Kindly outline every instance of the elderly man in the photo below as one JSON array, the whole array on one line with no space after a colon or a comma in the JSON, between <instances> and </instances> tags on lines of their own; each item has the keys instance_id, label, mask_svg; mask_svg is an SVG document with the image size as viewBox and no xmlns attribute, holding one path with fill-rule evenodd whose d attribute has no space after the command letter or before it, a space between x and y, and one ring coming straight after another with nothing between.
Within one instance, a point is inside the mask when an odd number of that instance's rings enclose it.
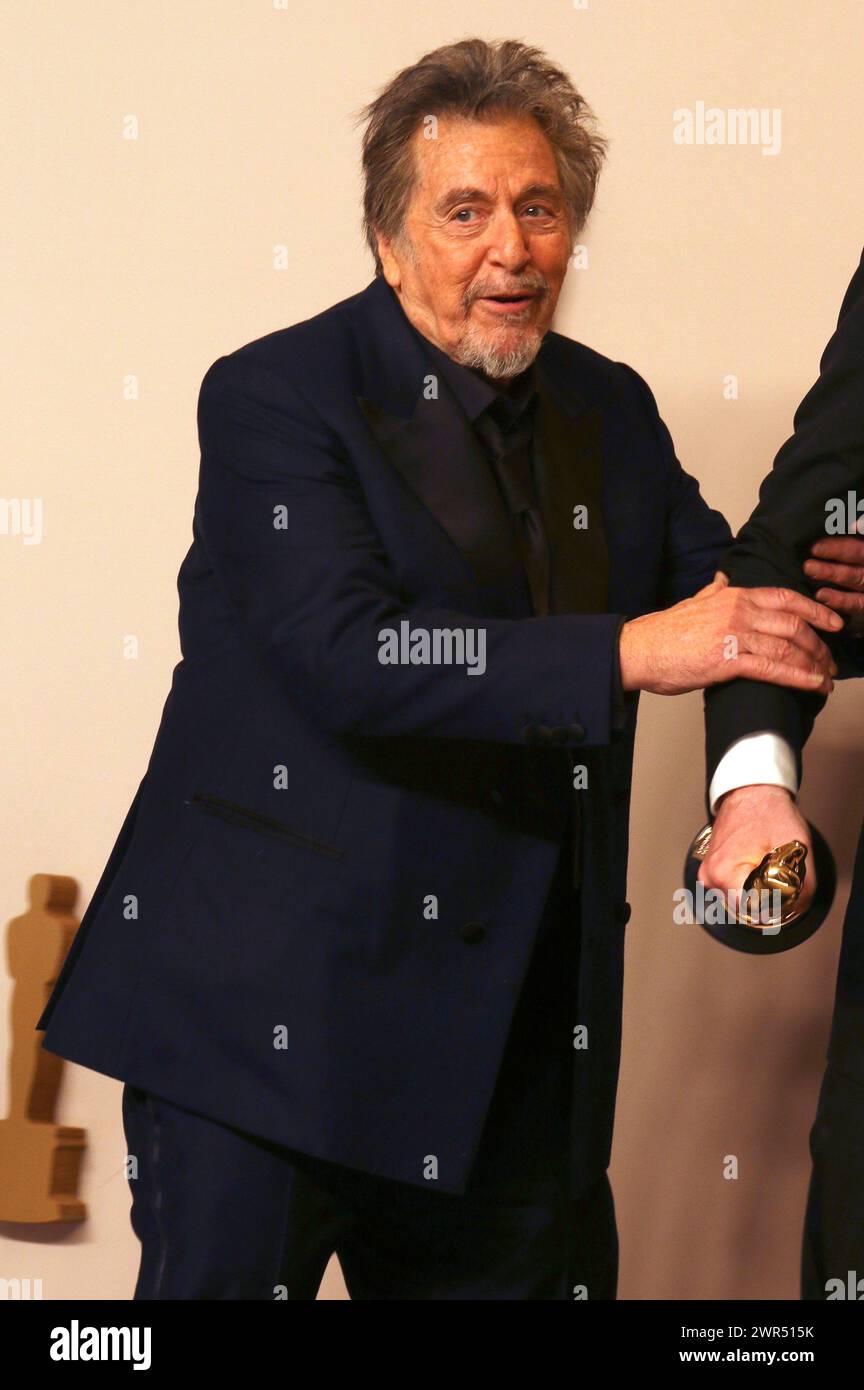
<instances>
[{"instance_id":1,"label":"elderly man","mask_svg":"<svg viewBox=\"0 0 864 1390\"><path fill-rule=\"evenodd\" d=\"M125 1132L138 1164L131 1219L143 1246L136 1298L313 1299L334 1250L353 1299L614 1298L618 1243L608 1167L619 1057L629 792L639 690L674 694L738 675L828 692L832 658L807 621L830 628L836 616L802 594L729 588L712 579L731 533L678 463L648 387L635 372L549 330L574 243L591 207L604 149L587 107L566 76L533 48L469 40L435 51L396 76L365 112L365 219L377 275L361 294L217 359L204 378L199 403L201 466L191 546L179 573L182 652L150 762L40 1026L51 1051L123 1080Z\"/></svg>"}]
</instances>

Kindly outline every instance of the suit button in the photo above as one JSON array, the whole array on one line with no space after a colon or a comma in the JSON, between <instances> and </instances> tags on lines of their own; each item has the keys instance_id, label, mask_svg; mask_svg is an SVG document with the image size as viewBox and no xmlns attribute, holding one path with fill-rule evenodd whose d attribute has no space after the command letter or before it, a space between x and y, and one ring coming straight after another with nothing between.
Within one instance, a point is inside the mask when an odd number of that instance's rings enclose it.
<instances>
[{"instance_id":1,"label":"suit button","mask_svg":"<svg viewBox=\"0 0 864 1390\"><path fill-rule=\"evenodd\" d=\"M539 731L535 724L526 722L523 726L523 737L526 743L533 744L539 741L538 737Z\"/></svg>"},{"instance_id":2,"label":"suit button","mask_svg":"<svg viewBox=\"0 0 864 1390\"><path fill-rule=\"evenodd\" d=\"M496 809L500 809L504 803L504 797L502 792L498 788L493 788L488 793L488 802L490 806Z\"/></svg>"},{"instance_id":3,"label":"suit button","mask_svg":"<svg viewBox=\"0 0 864 1390\"><path fill-rule=\"evenodd\" d=\"M555 730L547 726L541 725L536 727L536 740L542 744L551 744L554 740L555 734Z\"/></svg>"},{"instance_id":4,"label":"suit button","mask_svg":"<svg viewBox=\"0 0 864 1390\"><path fill-rule=\"evenodd\" d=\"M615 914L616 920L625 926L629 921L631 916L631 905L627 902L617 906Z\"/></svg>"},{"instance_id":5,"label":"suit button","mask_svg":"<svg viewBox=\"0 0 864 1390\"><path fill-rule=\"evenodd\" d=\"M586 732L584 726L577 722L573 722L569 727L569 736L576 741L583 741L586 736Z\"/></svg>"},{"instance_id":6,"label":"suit button","mask_svg":"<svg viewBox=\"0 0 864 1390\"><path fill-rule=\"evenodd\" d=\"M485 938L486 930L482 924L477 922L470 922L463 925L460 930L460 934L463 941L467 944L479 944Z\"/></svg>"}]
</instances>

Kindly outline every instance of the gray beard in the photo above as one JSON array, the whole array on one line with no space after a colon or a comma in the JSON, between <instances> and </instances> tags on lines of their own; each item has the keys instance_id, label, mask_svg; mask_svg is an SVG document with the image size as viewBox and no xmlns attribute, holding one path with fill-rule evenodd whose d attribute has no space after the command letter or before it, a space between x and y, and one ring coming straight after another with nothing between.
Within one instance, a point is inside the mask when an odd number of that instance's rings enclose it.
<instances>
[{"instance_id":1,"label":"gray beard","mask_svg":"<svg viewBox=\"0 0 864 1390\"><path fill-rule=\"evenodd\" d=\"M472 326L459 343L454 354L454 359L463 365L480 371L493 379L513 377L525 370L532 364L541 346L543 336L532 330L520 347L504 352L498 351L482 339Z\"/></svg>"}]
</instances>

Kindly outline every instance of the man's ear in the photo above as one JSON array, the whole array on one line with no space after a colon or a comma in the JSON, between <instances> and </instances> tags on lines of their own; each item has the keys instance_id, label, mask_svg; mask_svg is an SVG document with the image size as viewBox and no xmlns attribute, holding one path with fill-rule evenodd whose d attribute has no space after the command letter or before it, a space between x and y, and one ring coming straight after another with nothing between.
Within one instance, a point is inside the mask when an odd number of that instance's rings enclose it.
<instances>
[{"instance_id":1,"label":"man's ear","mask_svg":"<svg viewBox=\"0 0 864 1390\"><path fill-rule=\"evenodd\" d=\"M382 268L382 272L388 284L397 292L401 285L401 273L398 261L394 254L392 240L376 230L377 249Z\"/></svg>"}]
</instances>

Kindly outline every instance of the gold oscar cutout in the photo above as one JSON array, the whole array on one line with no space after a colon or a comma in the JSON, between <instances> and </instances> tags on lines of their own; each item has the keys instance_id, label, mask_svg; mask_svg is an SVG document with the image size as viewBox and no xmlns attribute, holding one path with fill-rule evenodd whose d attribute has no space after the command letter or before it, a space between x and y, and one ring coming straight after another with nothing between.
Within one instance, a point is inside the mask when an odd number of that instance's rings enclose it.
<instances>
[{"instance_id":1,"label":"gold oscar cutout","mask_svg":"<svg viewBox=\"0 0 864 1390\"><path fill-rule=\"evenodd\" d=\"M7 930L7 963L13 981L9 1078L9 1114L0 1123L0 1220L10 1222L82 1221L86 1216L86 1206L77 1195L79 1169L86 1138L84 1129L56 1124L54 1118L64 1060L41 1047L43 1035L34 1026L47 1001L74 938L79 922L72 912L79 890L75 878L37 873L29 879L29 910L9 923Z\"/></svg>"}]
</instances>

